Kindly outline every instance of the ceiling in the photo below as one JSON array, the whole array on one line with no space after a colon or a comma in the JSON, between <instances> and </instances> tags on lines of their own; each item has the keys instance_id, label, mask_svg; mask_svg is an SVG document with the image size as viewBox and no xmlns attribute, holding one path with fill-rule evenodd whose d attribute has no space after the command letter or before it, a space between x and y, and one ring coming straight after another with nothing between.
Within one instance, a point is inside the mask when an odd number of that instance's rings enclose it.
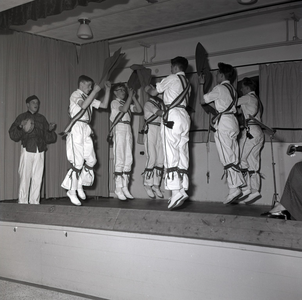
<instances>
[{"instance_id":1,"label":"ceiling","mask_svg":"<svg viewBox=\"0 0 302 300\"><path fill-rule=\"evenodd\" d=\"M166 42L177 39L196 37L213 33L282 21L291 20L294 13L299 20L302 15L302 1L260 0L254 5L241 5L235 0L109 0L99 3L90 3L86 6L77 6L74 10L64 11L60 14L35 21L29 19L26 24L21 26L10 26L11 29L81 45L102 40L108 40L112 51L122 46L124 49L136 47L141 43L152 44ZM78 18L85 17L91 20L90 26L93 32L93 38L88 40L79 39L76 34L79 26ZM1 0L0 11L28 2L33 0Z\"/></svg>"}]
</instances>

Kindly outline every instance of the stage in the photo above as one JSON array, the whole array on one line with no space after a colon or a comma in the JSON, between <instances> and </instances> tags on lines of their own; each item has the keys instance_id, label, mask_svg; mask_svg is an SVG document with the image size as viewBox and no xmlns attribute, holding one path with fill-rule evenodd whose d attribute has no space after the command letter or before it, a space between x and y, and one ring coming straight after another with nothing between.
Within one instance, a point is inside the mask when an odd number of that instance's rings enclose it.
<instances>
[{"instance_id":1,"label":"stage","mask_svg":"<svg viewBox=\"0 0 302 300\"><path fill-rule=\"evenodd\" d=\"M302 222L261 217L261 213L268 211L271 207L260 205L225 205L221 203L186 201L184 205L172 211L167 210L168 200L138 199L123 201L113 198L96 198L90 197L80 206L75 206L66 198L41 200L41 205L22 205L13 200L0 202L0 277L45 288L71 292L99 299L139 300L146 299L154 300L213 299L235 300L274 299L298 299L302 292L301 280L302 274Z\"/></svg>"},{"instance_id":2,"label":"stage","mask_svg":"<svg viewBox=\"0 0 302 300\"><path fill-rule=\"evenodd\" d=\"M213 202L186 201L181 207L171 210L167 209L168 203L167 199L137 199L122 201L115 198L89 197L82 202L83 206L74 206L67 197L52 199L41 199L41 205L23 205L17 204L17 200L0 201L0 221L84 228L137 233L173 236L248 244L252 245L273 247L296 250L302 250L302 242L300 238L302 234L302 222L287 220L270 219L260 215L270 210L270 206L253 204L249 205L242 204L238 205L224 205L223 203Z\"/></svg>"}]
</instances>

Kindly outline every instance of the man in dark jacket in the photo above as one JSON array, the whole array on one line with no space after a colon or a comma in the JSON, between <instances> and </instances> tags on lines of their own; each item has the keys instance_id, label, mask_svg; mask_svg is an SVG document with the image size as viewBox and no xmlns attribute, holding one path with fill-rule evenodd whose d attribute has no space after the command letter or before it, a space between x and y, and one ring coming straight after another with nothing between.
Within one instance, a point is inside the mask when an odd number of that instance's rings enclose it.
<instances>
[{"instance_id":1,"label":"man in dark jacket","mask_svg":"<svg viewBox=\"0 0 302 300\"><path fill-rule=\"evenodd\" d=\"M55 143L57 136L54 130L55 130L56 124L52 123L49 124L44 116L38 113L40 102L37 96L33 95L26 99L26 104L29 110L19 115L9 129L9 134L11 139L16 142L21 141L21 152L19 168L20 182L18 203L25 204L40 204L40 193L44 168L44 154L47 149L47 144Z\"/></svg>"}]
</instances>

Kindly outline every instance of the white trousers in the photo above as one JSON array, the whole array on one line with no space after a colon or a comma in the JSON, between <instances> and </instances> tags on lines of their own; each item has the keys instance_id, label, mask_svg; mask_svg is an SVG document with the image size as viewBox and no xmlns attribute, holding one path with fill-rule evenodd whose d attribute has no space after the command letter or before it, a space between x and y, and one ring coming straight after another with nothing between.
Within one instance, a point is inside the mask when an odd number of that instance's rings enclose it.
<instances>
[{"instance_id":1,"label":"white trousers","mask_svg":"<svg viewBox=\"0 0 302 300\"><path fill-rule=\"evenodd\" d=\"M227 166L231 164L236 166L239 162L239 148L237 140L237 137L239 133L239 129L238 122L236 118L232 113L228 115L222 115L219 122L215 127L216 131L214 134L214 137L216 145L220 160L223 166ZM245 181L242 174L239 170L234 167L226 168L227 182L230 189L246 185Z\"/></svg>"},{"instance_id":2,"label":"white trousers","mask_svg":"<svg viewBox=\"0 0 302 300\"><path fill-rule=\"evenodd\" d=\"M186 110L182 108L174 108L169 112L169 116L168 121L174 121L174 125L172 129L167 127L162 124L161 129L164 151L164 165L166 170L165 179L165 190L178 190L183 188L187 190L189 186L189 181L187 173L189 165L189 153L188 146L189 136L190 122L190 118ZM177 171L168 171L173 169ZM181 172L185 170L185 173Z\"/></svg>"},{"instance_id":3,"label":"white trousers","mask_svg":"<svg viewBox=\"0 0 302 300\"><path fill-rule=\"evenodd\" d=\"M82 188L82 185L87 186L91 186L94 181L94 174L93 167L97 161L91 136L92 131L89 125L83 122L77 122L73 127L71 131L67 136L66 141L66 152L68 161L72 164L73 168L69 169L61 185L64 188L68 190L77 190ZM84 167L84 162L87 167ZM78 170L77 172L74 170Z\"/></svg>"},{"instance_id":4,"label":"white trousers","mask_svg":"<svg viewBox=\"0 0 302 300\"><path fill-rule=\"evenodd\" d=\"M145 170L143 176L143 184L147 186L154 186L152 185L160 186L163 172L164 157L162 139L160 130L160 126L149 124L148 127L148 133L144 135L144 144L145 148L146 160Z\"/></svg>"},{"instance_id":5,"label":"white trousers","mask_svg":"<svg viewBox=\"0 0 302 300\"><path fill-rule=\"evenodd\" d=\"M21 151L19 168L18 172L19 172L20 179L19 194L18 203L25 204L40 204L40 194L43 176L44 168L44 152L37 152L35 153L27 152L26 149L21 146Z\"/></svg>"},{"instance_id":6,"label":"white trousers","mask_svg":"<svg viewBox=\"0 0 302 300\"><path fill-rule=\"evenodd\" d=\"M259 173L260 165L260 153L264 143L264 134L261 128L257 125L250 125L250 134L254 137L251 139L249 139L246 134L246 130L242 131L241 136L239 141L240 155L240 162L241 168L250 171L245 173L245 179L250 189L255 192L260 190L261 178Z\"/></svg>"},{"instance_id":7,"label":"white trousers","mask_svg":"<svg viewBox=\"0 0 302 300\"><path fill-rule=\"evenodd\" d=\"M133 159L132 148L133 150L133 142L132 129L130 125L122 123L118 123L114 128L113 133L113 145L114 163L114 167L116 175L115 180L116 187L120 188L121 187L127 187L129 183L130 172L132 167ZM127 175L125 174L122 175L122 173L128 173Z\"/></svg>"}]
</instances>

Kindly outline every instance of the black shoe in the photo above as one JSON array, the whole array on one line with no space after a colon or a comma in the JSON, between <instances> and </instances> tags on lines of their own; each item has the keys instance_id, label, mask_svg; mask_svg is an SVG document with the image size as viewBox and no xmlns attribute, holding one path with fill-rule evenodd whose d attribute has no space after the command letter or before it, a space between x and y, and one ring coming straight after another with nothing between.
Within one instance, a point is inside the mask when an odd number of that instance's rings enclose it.
<instances>
[{"instance_id":1,"label":"black shoe","mask_svg":"<svg viewBox=\"0 0 302 300\"><path fill-rule=\"evenodd\" d=\"M289 212L286 210L281 210L283 211L273 212L274 213L267 212L260 215L265 216L269 218L282 219L287 220L291 220L291 216Z\"/></svg>"}]
</instances>

